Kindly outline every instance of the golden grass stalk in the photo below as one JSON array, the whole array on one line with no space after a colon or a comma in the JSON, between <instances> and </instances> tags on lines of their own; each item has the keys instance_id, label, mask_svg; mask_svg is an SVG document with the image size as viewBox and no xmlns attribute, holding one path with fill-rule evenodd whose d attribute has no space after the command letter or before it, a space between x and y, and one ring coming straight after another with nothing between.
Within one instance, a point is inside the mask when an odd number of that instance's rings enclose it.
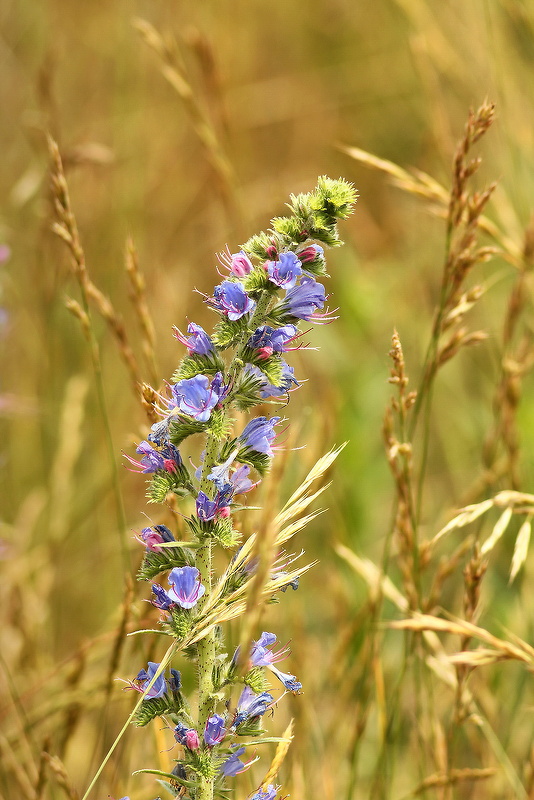
<instances>
[{"instance_id":1,"label":"golden grass stalk","mask_svg":"<svg viewBox=\"0 0 534 800\"><path fill-rule=\"evenodd\" d=\"M496 775L498 770L494 768L464 768L460 769L452 769L445 773L436 773L427 777L413 790L408 795L404 795L406 799L416 797L432 789L440 787L448 787L456 785L459 783L485 780Z\"/></svg>"},{"instance_id":2,"label":"golden grass stalk","mask_svg":"<svg viewBox=\"0 0 534 800\"><path fill-rule=\"evenodd\" d=\"M425 614L415 614L412 618L389 622L388 627L398 630L407 630L420 632L425 631L433 631L437 633L447 633L469 638L475 638L491 646L502 658L520 661L530 667L534 667L534 649L524 641L518 639L516 644L500 639L482 628L464 620L444 619Z\"/></svg>"},{"instance_id":3,"label":"golden grass stalk","mask_svg":"<svg viewBox=\"0 0 534 800\"><path fill-rule=\"evenodd\" d=\"M156 336L153 322L146 299L146 283L140 268L133 240L129 237L126 243L125 262L125 269L130 282L130 296L134 307L136 311L142 334L142 350L147 366L150 379L155 386L158 382L158 372L156 363L155 350Z\"/></svg>"},{"instance_id":4,"label":"golden grass stalk","mask_svg":"<svg viewBox=\"0 0 534 800\"><path fill-rule=\"evenodd\" d=\"M190 118L194 130L205 151L206 157L215 174L219 191L230 218L237 231L241 227L242 214L237 187L237 180L231 162L225 152L213 123L194 90L186 74L183 66L179 62L179 54L176 42L162 35L147 21L137 17L132 23L145 43L158 56L162 75L178 94Z\"/></svg>"},{"instance_id":5,"label":"golden grass stalk","mask_svg":"<svg viewBox=\"0 0 534 800\"><path fill-rule=\"evenodd\" d=\"M88 325L83 323L87 317L91 334L93 359L100 369L98 349L92 329L89 313L89 303L93 304L108 325L118 344L121 357L127 367L135 396L139 398L139 388L142 381L138 363L129 341L123 321L111 302L94 283L89 275L75 217L72 210L60 152L57 143L49 136L48 143L52 164L51 180L53 201L57 221L52 226L53 232L66 243L71 255L70 265L72 273L78 281L82 295L85 317L81 316L75 304L71 301L66 301L69 308L82 322L85 333Z\"/></svg>"},{"instance_id":6,"label":"golden grass stalk","mask_svg":"<svg viewBox=\"0 0 534 800\"><path fill-rule=\"evenodd\" d=\"M265 776L261 785L262 791L266 791L268 786L273 783L287 754L293 738L293 720L291 720L283 733L280 741L277 746L276 752L268 771Z\"/></svg>"}]
</instances>

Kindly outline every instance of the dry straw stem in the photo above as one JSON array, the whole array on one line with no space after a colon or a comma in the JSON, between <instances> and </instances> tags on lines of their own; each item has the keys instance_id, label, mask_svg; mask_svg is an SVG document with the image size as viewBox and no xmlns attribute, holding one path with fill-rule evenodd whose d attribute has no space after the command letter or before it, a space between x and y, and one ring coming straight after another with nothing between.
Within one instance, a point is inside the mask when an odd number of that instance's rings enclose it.
<instances>
[{"instance_id":1,"label":"dry straw stem","mask_svg":"<svg viewBox=\"0 0 534 800\"><path fill-rule=\"evenodd\" d=\"M445 686L449 687L456 694L460 693L457 702L465 709L465 713L479 728L485 737L516 796L527 800L527 794L504 747L463 681L459 683L457 666L451 662L451 656L445 652L435 629L431 626L423 626L421 630L428 653L425 660L427 666ZM391 581L374 563L367 559L363 559L340 544L336 549L341 557L364 579L374 593L379 592L392 601L402 613L406 613L409 607L408 602ZM465 640L474 636L475 632L480 630L484 636L490 636L487 632L467 623L458 622L460 629L456 631ZM519 643L519 653L522 657L517 660L525 661L524 652L534 654L534 650L526 643L516 639ZM432 622L437 619L437 627L447 626L447 621L424 614L424 618ZM501 660L499 651L496 647L494 661Z\"/></svg>"},{"instance_id":2,"label":"dry straw stem","mask_svg":"<svg viewBox=\"0 0 534 800\"><path fill-rule=\"evenodd\" d=\"M439 182L423 171L412 167L409 171L386 159L380 158L360 148L344 145L339 145L339 149L355 160L371 168L382 172L389 176L393 185L406 192L420 197L428 201L428 209L437 216L447 220L451 197L450 192ZM485 215L481 214L478 219L478 226L480 230L489 235L502 251L503 258L520 270L523 260L522 247L512 239Z\"/></svg>"},{"instance_id":3,"label":"dry straw stem","mask_svg":"<svg viewBox=\"0 0 534 800\"><path fill-rule=\"evenodd\" d=\"M77 791L70 780L65 767L59 756L53 756L47 753L43 753L43 757L47 763L50 771L58 784L62 789L69 800L78 800L79 796Z\"/></svg>"},{"instance_id":4,"label":"dry straw stem","mask_svg":"<svg viewBox=\"0 0 534 800\"><path fill-rule=\"evenodd\" d=\"M130 295L133 305L136 311L142 334L142 351L148 368L150 379L155 385L158 381L158 373L155 355L155 346L156 338L154 324L148 306L146 298L146 282L140 269L137 254L132 239L128 238L126 243L125 262L125 269L129 279L131 288Z\"/></svg>"},{"instance_id":5,"label":"dry straw stem","mask_svg":"<svg viewBox=\"0 0 534 800\"><path fill-rule=\"evenodd\" d=\"M59 424L59 439L50 472L49 499L49 525L48 542L60 542L68 532L69 522L72 511L72 502L74 494L73 473L82 450L83 440L84 405L88 389L88 382L86 376L78 375L71 378L67 384Z\"/></svg>"},{"instance_id":6,"label":"dry straw stem","mask_svg":"<svg viewBox=\"0 0 534 800\"><path fill-rule=\"evenodd\" d=\"M521 335L518 334L521 319L527 307L531 310L531 302L528 287L528 275L532 262L534 234L534 219L531 219L525 232L521 267L509 299L503 324L501 352L501 374L494 394L493 405L494 423L486 438L483 451L484 461L490 480L486 485L497 482L498 474L491 482L502 447L504 448L506 460L505 469L512 488L519 489L521 482L519 457L520 455L517 413L520 400L523 380L534 364L534 352L532 332L527 322L523 322Z\"/></svg>"},{"instance_id":7,"label":"dry straw stem","mask_svg":"<svg viewBox=\"0 0 534 800\"><path fill-rule=\"evenodd\" d=\"M92 339L94 339L89 315L89 303L93 304L106 322L118 342L120 354L129 372L134 393L138 398L141 381L139 366L129 342L123 322L110 301L91 280L87 270L84 252L81 243L75 218L71 208L69 194L58 145L50 136L48 142L52 165L51 182L54 207L58 221L52 225L53 232L66 243L71 255L71 269L79 284L83 300L85 316L81 315L71 299L67 301L67 308L81 320L85 334L88 330ZM93 358L97 358L98 348L93 340Z\"/></svg>"},{"instance_id":8,"label":"dry straw stem","mask_svg":"<svg viewBox=\"0 0 534 800\"><path fill-rule=\"evenodd\" d=\"M481 547L481 554L486 555L490 553L507 530L514 514L528 515L523 523L516 538L511 568L510 581L514 580L526 559L530 540L531 520L534 513L534 495L524 493L512 490L505 490L490 498L479 503L466 506L460 510L458 514L437 533L429 543L430 549L442 538L454 530L462 528L470 524L494 508L504 509L495 524L490 535L483 543Z\"/></svg>"},{"instance_id":9,"label":"dry straw stem","mask_svg":"<svg viewBox=\"0 0 534 800\"><path fill-rule=\"evenodd\" d=\"M134 597L134 587L132 579L130 575L126 575L125 586L125 592L122 604L122 612L120 622L116 632L112 648L105 685L105 690L107 698L111 695L114 684L114 677L118 669L121 657L125 644L132 612L132 604Z\"/></svg>"},{"instance_id":10,"label":"dry straw stem","mask_svg":"<svg viewBox=\"0 0 534 800\"><path fill-rule=\"evenodd\" d=\"M383 435L388 462L396 485L396 505L393 531L398 543L398 562L403 578L405 591L410 603L410 607L415 609L419 606L420 592L418 581L420 562L415 509L412 484L413 474L412 444L406 440L407 432L406 420L408 412L415 402L416 396L414 392L407 393L408 380L401 343L396 330L392 337L392 348L389 354L393 362L389 382L397 387L398 397L392 397L386 410L383 425ZM398 421L400 442L395 429L395 420Z\"/></svg>"},{"instance_id":11,"label":"dry straw stem","mask_svg":"<svg viewBox=\"0 0 534 800\"><path fill-rule=\"evenodd\" d=\"M492 777L496 775L498 771L494 768L483 768L479 769L473 768L466 768L462 769L453 769L444 773L436 773L427 777L411 792L405 796L405 800L418 796L433 788L453 786L459 783L484 780Z\"/></svg>"},{"instance_id":12,"label":"dry straw stem","mask_svg":"<svg viewBox=\"0 0 534 800\"><path fill-rule=\"evenodd\" d=\"M237 231L241 225L242 211L239 200L236 177L232 165L223 148L211 119L195 93L186 75L183 67L179 63L179 54L176 42L163 36L146 20L138 18L133 20L133 25L144 41L156 54L160 61L161 73L178 94L191 120L192 125L205 151L207 159L215 173L220 194L230 219Z\"/></svg>"},{"instance_id":13,"label":"dry straw stem","mask_svg":"<svg viewBox=\"0 0 534 800\"><path fill-rule=\"evenodd\" d=\"M313 563L290 569L289 565L294 562L298 555L288 555L286 559L287 566L282 573L267 574L266 579L259 588L255 581L255 576L250 577L231 593L227 595L227 587L234 573L240 574L255 552L257 534L252 534L245 542L213 587L208 598L195 622L187 636L177 648L182 649L201 640L218 625L246 614L248 598L253 590L257 605L261 605L282 588L312 568ZM309 523L322 513L321 510L304 514L309 505L328 488L329 484L324 485L314 492L309 491L313 484L321 478L345 445L330 451L317 462L301 484L284 506L273 522L274 530L272 542L272 551L280 552L286 543ZM167 635L162 630L150 629L154 634ZM134 634L144 633L135 630Z\"/></svg>"},{"instance_id":14,"label":"dry straw stem","mask_svg":"<svg viewBox=\"0 0 534 800\"><path fill-rule=\"evenodd\" d=\"M290 720L289 724L282 735L281 740L278 744L275 755L267 773L264 778L261 788L266 791L268 786L273 783L277 775L286 756L293 738L293 720Z\"/></svg>"},{"instance_id":15,"label":"dry straw stem","mask_svg":"<svg viewBox=\"0 0 534 800\"><path fill-rule=\"evenodd\" d=\"M143 701L157 680L164 672L170 664L179 647L176 643L172 643L168 648L162 658L158 668L153 677L149 682L145 689L140 695L135 705L101 763L82 798L84 800L88 797L108 762L128 728ZM143 631L135 631L138 633Z\"/></svg>"},{"instance_id":16,"label":"dry straw stem","mask_svg":"<svg viewBox=\"0 0 534 800\"><path fill-rule=\"evenodd\" d=\"M6 736L0 731L0 754L6 771L13 775L18 785L23 797L33 800L35 792L32 782L28 774L27 763L22 764ZM35 772L35 767L31 763L31 771ZM37 781L37 775L32 779Z\"/></svg>"},{"instance_id":17,"label":"dry straw stem","mask_svg":"<svg viewBox=\"0 0 534 800\"><path fill-rule=\"evenodd\" d=\"M534 648L516 637L516 645L494 636L486 630L464 620L442 619L431 615L415 614L412 618L388 623L388 627L399 630L407 630L419 632L428 631L439 633L446 633L479 640L489 645L493 649L486 649L463 652L448 656L451 663L462 663L473 667L496 662L502 660L516 660L522 662L532 669L534 665Z\"/></svg>"}]
</instances>

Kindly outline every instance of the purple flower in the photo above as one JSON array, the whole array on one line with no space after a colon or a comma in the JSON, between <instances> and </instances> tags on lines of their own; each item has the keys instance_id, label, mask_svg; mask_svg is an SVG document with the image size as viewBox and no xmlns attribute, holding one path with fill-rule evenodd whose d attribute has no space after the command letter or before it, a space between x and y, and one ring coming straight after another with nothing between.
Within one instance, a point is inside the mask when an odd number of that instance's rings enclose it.
<instances>
[{"instance_id":1,"label":"purple flower","mask_svg":"<svg viewBox=\"0 0 534 800\"><path fill-rule=\"evenodd\" d=\"M200 491L196 500L196 512L199 519L205 522L211 521L215 518L217 510L217 504L216 500L210 500L208 496L202 491Z\"/></svg>"},{"instance_id":2,"label":"purple flower","mask_svg":"<svg viewBox=\"0 0 534 800\"><path fill-rule=\"evenodd\" d=\"M224 726L225 721L224 718L217 714L214 714L207 720L204 732L204 740L207 745L211 747L221 742L227 732Z\"/></svg>"},{"instance_id":3,"label":"purple flower","mask_svg":"<svg viewBox=\"0 0 534 800\"><path fill-rule=\"evenodd\" d=\"M171 676L168 682L170 690L177 693L180 690L181 686L181 674L177 669L171 668L170 670Z\"/></svg>"},{"instance_id":4,"label":"purple flower","mask_svg":"<svg viewBox=\"0 0 534 800\"><path fill-rule=\"evenodd\" d=\"M168 610L173 603L173 601L168 594L160 584L154 583L152 586L152 592L154 595L154 599L150 602L157 608L164 610Z\"/></svg>"},{"instance_id":5,"label":"purple flower","mask_svg":"<svg viewBox=\"0 0 534 800\"><path fill-rule=\"evenodd\" d=\"M239 757L245 752L245 747L239 747L220 765L220 773L226 777L233 777L245 771L252 762L247 764L241 761Z\"/></svg>"},{"instance_id":6,"label":"purple flower","mask_svg":"<svg viewBox=\"0 0 534 800\"><path fill-rule=\"evenodd\" d=\"M159 544L176 541L171 531L164 525L157 525L152 527L147 527L142 529L140 539L146 546L147 551L156 552L162 552L162 548L158 546Z\"/></svg>"},{"instance_id":7,"label":"purple flower","mask_svg":"<svg viewBox=\"0 0 534 800\"><path fill-rule=\"evenodd\" d=\"M274 701L273 696L267 692L256 694L249 686L245 686L241 694L237 704L236 713L232 725L232 729L235 729L247 719L249 718L263 715L267 709Z\"/></svg>"},{"instance_id":8,"label":"purple flower","mask_svg":"<svg viewBox=\"0 0 534 800\"><path fill-rule=\"evenodd\" d=\"M189 355L194 354L204 356L214 352L214 346L211 339L201 326L194 323L189 323L187 331L190 335L187 338L178 328L174 327L174 335L177 340L187 348Z\"/></svg>"},{"instance_id":9,"label":"purple flower","mask_svg":"<svg viewBox=\"0 0 534 800\"><path fill-rule=\"evenodd\" d=\"M246 465L242 465L233 472L229 479L229 480L233 487L233 494L240 494L247 493L258 484L252 482L248 477L250 471L250 467Z\"/></svg>"},{"instance_id":10,"label":"purple flower","mask_svg":"<svg viewBox=\"0 0 534 800\"><path fill-rule=\"evenodd\" d=\"M168 580L171 587L166 594L172 601L184 609L191 609L205 593L205 586L200 582L199 571L196 567L184 566L185 567L175 568L169 573Z\"/></svg>"},{"instance_id":11,"label":"purple flower","mask_svg":"<svg viewBox=\"0 0 534 800\"><path fill-rule=\"evenodd\" d=\"M275 800L278 788L271 784L264 790L261 788L253 795L250 796L248 800Z\"/></svg>"},{"instance_id":12,"label":"purple flower","mask_svg":"<svg viewBox=\"0 0 534 800\"><path fill-rule=\"evenodd\" d=\"M224 487L224 491L217 492L214 500L210 500L206 494L202 491L199 492L196 502L196 510L198 518L205 523L213 520L217 517L226 517L230 515L229 504L233 492L233 488L230 484Z\"/></svg>"},{"instance_id":13,"label":"purple flower","mask_svg":"<svg viewBox=\"0 0 534 800\"><path fill-rule=\"evenodd\" d=\"M281 681L284 686L286 690L291 692L294 694L300 694L302 687L302 683L299 682L294 675L287 673L281 672L278 668L271 664L269 667L270 671Z\"/></svg>"},{"instance_id":14,"label":"purple flower","mask_svg":"<svg viewBox=\"0 0 534 800\"><path fill-rule=\"evenodd\" d=\"M140 692L144 692L152 680L160 666L159 663L149 661L147 670L141 669L136 677L135 682L132 686ZM167 684L163 674L163 672L157 679L146 695L146 699L158 698L164 695L167 690Z\"/></svg>"},{"instance_id":15,"label":"purple flower","mask_svg":"<svg viewBox=\"0 0 534 800\"><path fill-rule=\"evenodd\" d=\"M134 459L125 453L125 456L129 462L134 465L137 469L131 471L136 471L144 473L154 473L160 470L164 470L169 473L174 473L181 467L183 463L178 449L170 443L166 443L161 450L157 450L147 441L142 441L135 451L143 456L140 460Z\"/></svg>"},{"instance_id":16,"label":"purple flower","mask_svg":"<svg viewBox=\"0 0 534 800\"><path fill-rule=\"evenodd\" d=\"M198 375L189 379L183 379L171 387L173 397L169 402L169 408L177 407L185 414L200 422L207 422L211 416L211 412L220 400L220 395L218 391L220 387L220 379L216 382L217 377L221 373L217 373L210 388L208 376Z\"/></svg>"},{"instance_id":17,"label":"purple flower","mask_svg":"<svg viewBox=\"0 0 534 800\"><path fill-rule=\"evenodd\" d=\"M268 419L264 416L260 416L250 421L238 438L245 448L254 451L265 454L271 457L274 455L270 445L274 440L276 435L273 427L280 421L281 417L275 416Z\"/></svg>"},{"instance_id":18,"label":"purple flower","mask_svg":"<svg viewBox=\"0 0 534 800\"><path fill-rule=\"evenodd\" d=\"M285 345L297 336L297 326L291 325L286 325L279 328L273 328L269 326L261 326L255 331L247 342L247 346L253 350L260 351L264 358L268 358L274 352L285 352L289 349Z\"/></svg>"},{"instance_id":19,"label":"purple flower","mask_svg":"<svg viewBox=\"0 0 534 800\"><path fill-rule=\"evenodd\" d=\"M136 471L144 473L152 473L165 468L163 455L152 447L148 441L142 441L136 449L136 453L141 454L142 458L138 460L133 458L126 454L125 455L129 462L134 465L137 469L131 471Z\"/></svg>"},{"instance_id":20,"label":"purple flower","mask_svg":"<svg viewBox=\"0 0 534 800\"><path fill-rule=\"evenodd\" d=\"M230 390L230 386L223 383L223 376L221 372L217 372L213 378L211 387L213 392L214 390L219 398L218 402L221 403L226 397Z\"/></svg>"},{"instance_id":21,"label":"purple flower","mask_svg":"<svg viewBox=\"0 0 534 800\"><path fill-rule=\"evenodd\" d=\"M296 284L297 279L302 273L302 266L294 252L287 252L279 255L279 260L267 262L265 268L269 276L269 280L277 286L289 289L293 288Z\"/></svg>"},{"instance_id":22,"label":"purple flower","mask_svg":"<svg viewBox=\"0 0 534 800\"><path fill-rule=\"evenodd\" d=\"M271 648L276 642L277 638L274 633L267 632L263 632L260 638L253 644L250 657L252 666L264 666L271 670L282 683L287 690L295 693L299 693L302 687L301 683L297 681L294 675L283 673L274 666L275 663L283 659L290 650L286 647L274 652Z\"/></svg>"},{"instance_id":23,"label":"purple flower","mask_svg":"<svg viewBox=\"0 0 534 800\"><path fill-rule=\"evenodd\" d=\"M326 296L324 286L316 281L312 277L304 276L298 286L288 290L282 305L289 315L301 319L313 321L314 313L317 309L322 309L326 300Z\"/></svg>"},{"instance_id":24,"label":"purple flower","mask_svg":"<svg viewBox=\"0 0 534 800\"><path fill-rule=\"evenodd\" d=\"M253 374L261 383L259 389L261 398L264 399L271 397L279 397L285 394L290 390L292 386L298 387L299 383L294 376L294 368L288 365L285 360L281 359L282 367L282 371L279 385L274 385L270 383L262 371L255 365L247 364L245 372L248 374Z\"/></svg>"},{"instance_id":25,"label":"purple flower","mask_svg":"<svg viewBox=\"0 0 534 800\"><path fill-rule=\"evenodd\" d=\"M182 723L178 723L174 729L174 735L176 740L181 744L191 750L197 750L200 745L199 737L197 731L193 728L188 728Z\"/></svg>"},{"instance_id":26,"label":"purple flower","mask_svg":"<svg viewBox=\"0 0 534 800\"><path fill-rule=\"evenodd\" d=\"M254 309L256 305L255 301L248 296L241 282L223 281L221 284L215 287L213 298L208 298L207 302L216 310L228 316L230 320L234 321L239 319Z\"/></svg>"},{"instance_id":27,"label":"purple flower","mask_svg":"<svg viewBox=\"0 0 534 800\"><path fill-rule=\"evenodd\" d=\"M282 660L289 651L287 647L275 652L268 649L276 643L277 639L275 633L263 632L259 639L253 643L250 658L253 666L269 666L273 663Z\"/></svg>"},{"instance_id":28,"label":"purple flower","mask_svg":"<svg viewBox=\"0 0 534 800\"><path fill-rule=\"evenodd\" d=\"M230 467L239 451L235 450L230 455L226 461L219 465L215 465L208 477L218 489L220 493L225 495L227 503L229 503L234 494L242 494L247 492L254 488L257 484L252 482L248 477L251 468L246 465L239 466L230 476Z\"/></svg>"}]
</instances>

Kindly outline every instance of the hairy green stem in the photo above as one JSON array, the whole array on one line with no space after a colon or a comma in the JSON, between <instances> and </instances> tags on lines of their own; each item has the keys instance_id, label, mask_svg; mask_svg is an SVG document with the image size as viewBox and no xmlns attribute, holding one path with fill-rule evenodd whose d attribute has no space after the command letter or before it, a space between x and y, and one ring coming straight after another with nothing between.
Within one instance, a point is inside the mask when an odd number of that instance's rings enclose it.
<instances>
[{"instance_id":1,"label":"hairy green stem","mask_svg":"<svg viewBox=\"0 0 534 800\"><path fill-rule=\"evenodd\" d=\"M198 674L198 730L202 734L208 719L215 711L215 700L213 696L213 670L215 662L215 636L214 631L210 631L205 637L198 642L198 660L197 664ZM198 550L196 562L200 579L206 590L198 605L200 613L211 592L212 572L212 540L207 538ZM213 483L207 478L216 460L218 451L218 440L212 435L208 435L200 484L200 488L208 497L212 498L214 490ZM213 780L200 776L198 800L213 800Z\"/></svg>"}]
</instances>

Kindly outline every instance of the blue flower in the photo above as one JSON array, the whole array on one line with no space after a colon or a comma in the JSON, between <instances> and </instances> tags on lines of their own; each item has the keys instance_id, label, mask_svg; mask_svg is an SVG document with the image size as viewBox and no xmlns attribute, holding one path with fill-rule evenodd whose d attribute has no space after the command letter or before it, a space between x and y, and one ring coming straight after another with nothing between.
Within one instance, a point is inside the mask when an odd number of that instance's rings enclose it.
<instances>
[{"instance_id":1,"label":"blue flower","mask_svg":"<svg viewBox=\"0 0 534 800\"><path fill-rule=\"evenodd\" d=\"M302 273L302 266L294 252L287 252L279 255L278 261L270 261L265 264L265 268L269 276L269 281L279 287L284 287L291 290L296 284L297 279Z\"/></svg>"},{"instance_id":2,"label":"blue flower","mask_svg":"<svg viewBox=\"0 0 534 800\"><path fill-rule=\"evenodd\" d=\"M296 337L298 330L295 325L286 325L279 328L274 328L265 325L258 328L248 340L247 345L250 349L259 351L266 359L274 352L278 353L287 351L286 344Z\"/></svg>"},{"instance_id":3,"label":"blue flower","mask_svg":"<svg viewBox=\"0 0 534 800\"><path fill-rule=\"evenodd\" d=\"M221 373L217 373L210 388L208 376L198 375L189 379L183 379L171 387L173 397L169 402L169 408L177 407L185 414L200 422L207 422L211 416L211 412L220 400L220 383L215 380Z\"/></svg>"},{"instance_id":4,"label":"blue flower","mask_svg":"<svg viewBox=\"0 0 534 800\"><path fill-rule=\"evenodd\" d=\"M143 528L141 532L140 539L146 546L147 551L156 552L162 552L162 548L158 546L163 543L175 541L173 534L165 525L158 525L156 526Z\"/></svg>"},{"instance_id":5,"label":"blue flower","mask_svg":"<svg viewBox=\"0 0 534 800\"><path fill-rule=\"evenodd\" d=\"M245 770L246 766L239 758L245 751L245 747L240 747L228 757L221 765L219 770L221 774L227 777L233 777Z\"/></svg>"},{"instance_id":6,"label":"blue flower","mask_svg":"<svg viewBox=\"0 0 534 800\"><path fill-rule=\"evenodd\" d=\"M287 673L281 672L278 668L271 664L269 667L270 671L279 679L284 686L286 690L291 692L294 694L300 694L302 687L302 683L298 681L294 675Z\"/></svg>"},{"instance_id":7,"label":"blue flower","mask_svg":"<svg viewBox=\"0 0 534 800\"><path fill-rule=\"evenodd\" d=\"M247 493L257 485L250 480L248 476L250 472L250 467L246 465L242 465L233 472L228 481L233 485L233 494L240 494Z\"/></svg>"},{"instance_id":8,"label":"blue flower","mask_svg":"<svg viewBox=\"0 0 534 800\"><path fill-rule=\"evenodd\" d=\"M271 784L264 790L261 788L253 795L250 796L248 800L275 800L278 788Z\"/></svg>"},{"instance_id":9,"label":"blue flower","mask_svg":"<svg viewBox=\"0 0 534 800\"><path fill-rule=\"evenodd\" d=\"M171 587L166 594L172 601L184 609L191 609L205 593L205 586L200 582L199 571L196 567L184 566L185 567L175 568L169 573L168 580Z\"/></svg>"},{"instance_id":10,"label":"blue flower","mask_svg":"<svg viewBox=\"0 0 534 800\"><path fill-rule=\"evenodd\" d=\"M160 663L152 662L148 661L148 670L141 669L138 674L133 685L139 692L144 692L149 685L160 666ZM157 679L146 695L146 699L158 698L164 695L167 690L167 684L163 672Z\"/></svg>"},{"instance_id":11,"label":"blue flower","mask_svg":"<svg viewBox=\"0 0 534 800\"><path fill-rule=\"evenodd\" d=\"M283 309L290 315L300 319L313 321L314 314L317 309L322 309L326 300L326 296L324 286L316 281L312 277L304 276L299 285L287 291L285 298L282 304Z\"/></svg>"},{"instance_id":12,"label":"blue flower","mask_svg":"<svg viewBox=\"0 0 534 800\"><path fill-rule=\"evenodd\" d=\"M225 486L223 491L218 491L213 501L202 491L199 492L196 501L196 510L198 518L205 523L213 520L217 517L226 517L230 515L229 504L233 492L233 488L230 484Z\"/></svg>"},{"instance_id":13,"label":"blue flower","mask_svg":"<svg viewBox=\"0 0 534 800\"><path fill-rule=\"evenodd\" d=\"M275 416L268 419L264 416L260 416L250 421L238 438L245 448L254 451L265 454L271 457L274 455L270 445L274 440L276 435L273 427L280 421L281 417Z\"/></svg>"},{"instance_id":14,"label":"blue flower","mask_svg":"<svg viewBox=\"0 0 534 800\"><path fill-rule=\"evenodd\" d=\"M136 449L136 453L142 455L142 458L138 460L133 458L126 454L125 455L129 462L137 468L135 471L145 473L154 473L165 468L163 455L158 451L154 449L148 441L142 441Z\"/></svg>"},{"instance_id":15,"label":"blue flower","mask_svg":"<svg viewBox=\"0 0 534 800\"><path fill-rule=\"evenodd\" d=\"M181 673L177 670L171 667L170 672L171 676L168 682L170 690L174 692L178 692L181 687Z\"/></svg>"},{"instance_id":16,"label":"blue flower","mask_svg":"<svg viewBox=\"0 0 534 800\"><path fill-rule=\"evenodd\" d=\"M287 647L275 652L268 649L276 643L277 639L275 633L263 632L259 639L252 644L252 646L250 658L253 666L268 666L277 661L282 660L289 651Z\"/></svg>"},{"instance_id":17,"label":"blue flower","mask_svg":"<svg viewBox=\"0 0 534 800\"><path fill-rule=\"evenodd\" d=\"M161 470L171 473L176 472L183 464L179 451L175 446L167 442L163 445L161 450L157 450L147 441L142 441L135 451L143 456L140 460L134 459L128 455L124 454L130 463L137 467L136 471L144 473L154 473Z\"/></svg>"},{"instance_id":18,"label":"blue flower","mask_svg":"<svg viewBox=\"0 0 534 800\"><path fill-rule=\"evenodd\" d=\"M282 371L279 385L274 385L270 383L262 371L256 365L247 364L245 373L252 374L261 381L261 385L259 389L261 398L264 399L271 397L279 397L285 395L293 386L297 387L301 384L294 378L294 368L287 364L285 360L281 359Z\"/></svg>"},{"instance_id":19,"label":"blue flower","mask_svg":"<svg viewBox=\"0 0 534 800\"><path fill-rule=\"evenodd\" d=\"M194 323L189 323L187 331L190 335L187 338L178 328L174 327L174 335L177 340L187 348L189 355L194 354L204 356L214 352L214 345L212 340L202 327Z\"/></svg>"},{"instance_id":20,"label":"blue flower","mask_svg":"<svg viewBox=\"0 0 534 800\"><path fill-rule=\"evenodd\" d=\"M246 465L239 466L230 476L230 468L239 450L235 450L230 455L226 461L221 464L213 466L208 478L217 487L219 496L219 506L223 496L227 503L229 503L234 494L241 494L246 493L254 488L258 484L252 482L248 476L250 472L250 467Z\"/></svg>"},{"instance_id":21,"label":"blue flower","mask_svg":"<svg viewBox=\"0 0 534 800\"><path fill-rule=\"evenodd\" d=\"M154 583L152 586L152 593L154 594L154 598L151 602L155 607L160 609L165 610L169 609L173 602L168 594L160 584Z\"/></svg>"},{"instance_id":22,"label":"blue flower","mask_svg":"<svg viewBox=\"0 0 534 800\"><path fill-rule=\"evenodd\" d=\"M224 718L217 714L214 714L207 720L204 732L204 740L207 745L211 747L221 742L227 732L224 726L225 721Z\"/></svg>"},{"instance_id":23,"label":"blue flower","mask_svg":"<svg viewBox=\"0 0 534 800\"><path fill-rule=\"evenodd\" d=\"M221 284L215 287L213 298L208 298L207 302L216 310L226 315L230 320L234 321L239 319L254 309L256 305L254 300L248 296L241 282L223 281Z\"/></svg>"},{"instance_id":24,"label":"blue flower","mask_svg":"<svg viewBox=\"0 0 534 800\"><path fill-rule=\"evenodd\" d=\"M245 686L241 694L237 704L235 717L232 723L232 729L236 728L249 718L263 715L267 709L274 701L273 696L267 692L256 694L249 686Z\"/></svg>"},{"instance_id":25,"label":"blue flower","mask_svg":"<svg viewBox=\"0 0 534 800\"><path fill-rule=\"evenodd\" d=\"M264 666L271 670L282 683L287 690L298 694L302 688L302 684L298 681L294 675L283 673L274 666L275 663L283 659L290 650L286 647L274 652L271 648L276 642L277 638L275 634L268 632L263 632L261 636L257 641L253 642L250 658L252 666Z\"/></svg>"}]
</instances>

